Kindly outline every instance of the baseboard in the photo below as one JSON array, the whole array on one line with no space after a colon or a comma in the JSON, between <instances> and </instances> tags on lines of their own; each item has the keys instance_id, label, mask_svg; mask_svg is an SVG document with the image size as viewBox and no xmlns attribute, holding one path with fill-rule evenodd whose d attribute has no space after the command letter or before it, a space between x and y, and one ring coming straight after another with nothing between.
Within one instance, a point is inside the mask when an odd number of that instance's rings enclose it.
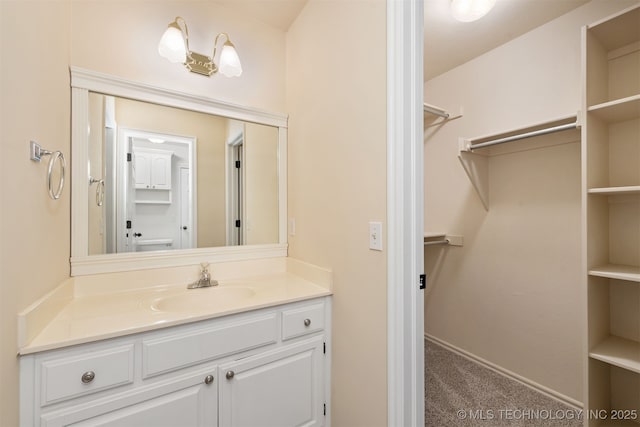
<instances>
[{"instance_id":1,"label":"baseboard","mask_svg":"<svg viewBox=\"0 0 640 427\"><path fill-rule=\"evenodd\" d=\"M563 394L542 385L493 363L486 360L474 354L453 345L429 334L425 333L425 339L443 347L461 356L466 358L510 379L514 380L533 390L538 392L563 404L567 405L575 409L583 409L583 403Z\"/></svg>"}]
</instances>

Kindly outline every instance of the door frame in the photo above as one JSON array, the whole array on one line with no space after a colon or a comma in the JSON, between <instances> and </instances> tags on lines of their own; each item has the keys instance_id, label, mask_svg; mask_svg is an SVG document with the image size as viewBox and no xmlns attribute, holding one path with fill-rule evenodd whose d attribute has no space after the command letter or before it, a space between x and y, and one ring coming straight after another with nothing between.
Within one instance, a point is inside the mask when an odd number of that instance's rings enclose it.
<instances>
[{"instance_id":1,"label":"door frame","mask_svg":"<svg viewBox=\"0 0 640 427\"><path fill-rule=\"evenodd\" d=\"M127 205L134 202L127 198L133 196L128 193L127 188L130 177L127 164L135 162L132 155L131 162L127 161L127 153L133 153L133 148L130 142L132 138L157 138L180 144L186 145L188 149L189 171L189 185L191 189L189 196L189 204L191 213L192 235L193 242L197 245L197 140L195 136L177 135L127 127L118 127L116 146L116 162L117 190L117 199L121 202L117 204L116 223L116 246L119 254L122 250L126 237L122 234L127 220ZM132 246L135 252L135 243Z\"/></svg>"},{"instance_id":2,"label":"door frame","mask_svg":"<svg viewBox=\"0 0 640 427\"><path fill-rule=\"evenodd\" d=\"M424 11L423 0L387 0L387 186L388 244L387 267L388 302L387 370L388 388L388 426L424 427L424 293L419 287L419 277L423 272L424 201L423 112L423 61Z\"/></svg>"}]
</instances>

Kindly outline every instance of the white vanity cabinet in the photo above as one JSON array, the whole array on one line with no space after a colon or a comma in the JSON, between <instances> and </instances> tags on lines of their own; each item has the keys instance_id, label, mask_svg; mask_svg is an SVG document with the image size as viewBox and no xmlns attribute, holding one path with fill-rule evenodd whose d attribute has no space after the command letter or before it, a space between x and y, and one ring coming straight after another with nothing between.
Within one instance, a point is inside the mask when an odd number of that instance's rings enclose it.
<instances>
[{"instance_id":1,"label":"white vanity cabinet","mask_svg":"<svg viewBox=\"0 0 640 427\"><path fill-rule=\"evenodd\" d=\"M134 151L135 167L135 189L171 190L171 165L172 153L164 150L140 149Z\"/></svg>"},{"instance_id":2,"label":"white vanity cabinet","mask_svg":"<svg viewBox=\"0 0 640 427\"><path fill-rule=\"evenodd\" d=\"M128 392L120 392L110 393L105 397L82 404L67 406L60 410L48 412L43 410L40 417L34 424L49 427L76 426L103 426L115 427L160 426L173 427L177 426L196 427L213 426L217 425L217 388L215 384L215 367L212 366L199 372L178 376L151 386Z\"/></svg>"},{"instance_id":3,"label":"white vanity cabinet","mask_svg":"<svg viewBox=\"0 0 640 427\"><path fill-rule=\"evenodd\" d=\"M20 425L25 426L154 426L188 427L211 426L329 426L327 411L329 392L330 297L323 297L171 327L21 356L20 361Z\"/></svg>"}]
</instances>

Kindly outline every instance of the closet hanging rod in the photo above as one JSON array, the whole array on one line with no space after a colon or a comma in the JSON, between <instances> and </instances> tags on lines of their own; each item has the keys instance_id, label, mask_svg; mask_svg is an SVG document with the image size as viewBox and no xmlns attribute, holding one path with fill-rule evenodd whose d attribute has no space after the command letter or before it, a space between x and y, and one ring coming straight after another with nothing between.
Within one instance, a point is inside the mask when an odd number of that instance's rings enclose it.
<instances>
[{"instance_id":1,"label":"closet hanging rod","mask_svg":"<svg viewBox=\"0 0 640 427\"><path fill-rule=\"evenodd\" d=\"M438 107L424 103L424 111L444 118L449 118L450 114L444 110Z\"/></svg>"},{"instance_id":2,"label":"closet hanging rod","mask_svg":"<svg viewBox=\"0 0 640 427\"><path fill-rule=\"evenodd\" d=\"M477 144L469 144L469 150L473 151L473 150L514 141L527 138L553 133L565 130L575 129L578 128L578 123L576 122L538 130L511 136L489 141Z\"/></svg>"},{"instance_id":3,"label":"closet hanging rod","mask_svg":"<svg viewBox=\"0 0 640 427\"><path fill-rule=\"evenodd\" d=\"M450 244L450 240L448 239L443 239L445 240L440 240L430 241L424 242L424 246L437 245L446 245Z\"/></svg>"}]
</instances>

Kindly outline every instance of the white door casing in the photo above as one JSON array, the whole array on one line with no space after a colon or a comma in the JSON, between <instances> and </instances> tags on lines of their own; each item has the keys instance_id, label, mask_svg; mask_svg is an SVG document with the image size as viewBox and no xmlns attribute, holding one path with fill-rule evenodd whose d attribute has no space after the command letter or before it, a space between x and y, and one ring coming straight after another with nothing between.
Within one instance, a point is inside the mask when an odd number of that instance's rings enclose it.
<instances>
[{"instance_id":1,"label":"white door casing","mask_svg":"<svg viewBox=\"0 0 640 427\"><path fill-rule=\"evenodd\" d=\"M388 248L388 335L387 339L388 357L387 375L388 381L388 425L422 427L424 423L424 295L419 286L419 277L424 268L423 247L424 223L423 166L423 0L387 0L387 174Z\"/></svg>"}]
</instances>

